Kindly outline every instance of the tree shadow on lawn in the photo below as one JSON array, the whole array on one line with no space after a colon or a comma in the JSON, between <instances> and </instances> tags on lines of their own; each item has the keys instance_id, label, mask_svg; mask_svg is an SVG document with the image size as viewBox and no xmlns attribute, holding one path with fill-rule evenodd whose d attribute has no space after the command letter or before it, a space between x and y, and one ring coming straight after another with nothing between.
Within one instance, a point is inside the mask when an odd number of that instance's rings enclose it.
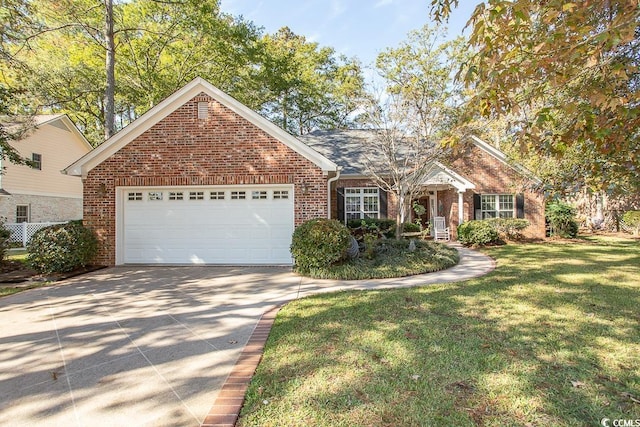
<instances>
[{"instance_id":1,"label":"tree shadow on lawn","mask_svg":"<svg viewBox=\"0 0 640 427\"><path fill-rule=\"evenodd\" d=\"M543 244L509 245L488 250L498 261L498 269L487 276L462 283L390 291L350 292L312 297L292 303L281 310L271 334L264 357L250 389L240 426L267 420L274 425L294 425L302 420L311 425L599 425L601 418L640 419L640 315L636 307L640 306L640 246L635 242L596 243L586 242L577 244Z\"/></svg>"}]
</instances>

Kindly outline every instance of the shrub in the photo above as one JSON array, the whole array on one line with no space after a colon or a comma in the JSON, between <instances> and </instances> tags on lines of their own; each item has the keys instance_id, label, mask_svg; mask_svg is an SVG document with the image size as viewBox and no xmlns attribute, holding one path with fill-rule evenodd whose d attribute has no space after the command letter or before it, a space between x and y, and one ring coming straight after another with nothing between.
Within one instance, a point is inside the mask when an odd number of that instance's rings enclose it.
<instances>
[{"instance_id":1,"label":"shrub","mask_svg":"<svg viewBox=\"0 0 640 427\"><path fill-rule=\"evenodd\" d=\"M7 249L9 249L11 245L10 243L11 231L4 227L4 222L0 220L0 261L4 261L6 254Z\"/></svg>"},{"instance_id":2,"label":"shrub","mask_svg":"<svg viewBox=\"0 0 640 427\"><path fill-rule=\"evenodd\" d=\"M525 219L511 218L493 218L484 220L491 224L497 232L500 239L509 240L521 240L523 237L522 231L530 225L529 221Z\"/></svg>"},{"instance_id":3,"label":"shrub","mask_svg":"<svg viewBox=\"0 0 640 427\"><path fill-rule=\"evenodd\" d=\"M622 219L626 227L630 228L635 236L640 235L640 211L628 211L624 213L624 214Z\"/></svg>"},{"instance_id":4,"label":"shrub","mask_svg":"<svg viewBox=\"0 0 640 427\"><path fill-rule=\"evenodd\" d=\"M480 246L499 242L499 236L494 226L488 220L471 220L459 225L457 229L458 239L461 244L468 246Z\"/></svg>"},{"instance_id":5,"label":"shrub","mask_svg":"<svg viewBox=\"0 0 640 427\"><path fill-rule=\"evenodd\" d=\"M314 268L326 267L346 259L348 249L351 243L351 236L347 227L343 224L336 220L319 218L307 221L296 228L293 234L291 247L291 251L295 261L296 269L303 274Z\"/></svg>"},{"instance_id":6,"label":"shrub","mask_svg":"<svg viewBox=\"0 0 640 427\"><path fill-rule=\"evenodd\" d=\"M408 222L409 223L404 223L404 232L419 232L421 231L421 227L419 224Z\"/></svg>"},{"instance_id":7,"label":"shrub","mask_svg":"<svg viewBox=\"0 0 640 427\"><path fill-rule=\"evenodd\" d=\"M27 246L27 264L36 271L47 274L71 271L77 268L86 266L94 259L98 248L98 242L94 232L83 226L81 221L73 221L66 224L55 225L42 229L35 233Z\"/></svg>"},{"instance_id":8,"label":"shrub","mask_svg":"<svg viewBox=\"0 0 640 427\"><path fill-rule=\"evenodd\" d=\"M395 228L396 222L392 219L364 218L366 219L353 219L347 221L347 226L351 232L358 240L362 240L362 237L366 234L375 234L381 237L392 238L395 233Z\"/></svg>"},{"instance_id":9,"label":"shrub","mask_svg":"<svg viewBox=\"0 0 640 427\"><path fill-rule=\"evenodd\" d=\"M568 204L557 201L548 204L545 213L550 225L550 234L566 238L575 238L578 233L578 224L576 220L576 212L574 208Z\"/></svg>"}]
</instances>

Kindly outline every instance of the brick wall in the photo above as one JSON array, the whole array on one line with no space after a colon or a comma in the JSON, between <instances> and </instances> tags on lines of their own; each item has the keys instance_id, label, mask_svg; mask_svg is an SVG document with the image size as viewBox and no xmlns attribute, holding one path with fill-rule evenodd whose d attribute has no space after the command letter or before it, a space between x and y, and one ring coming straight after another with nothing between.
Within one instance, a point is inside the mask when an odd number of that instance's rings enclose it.
<instances>
[{"instance_id":1,"label":"brick wall","mask_svg":"<svg viewBox=\"0 0 640 427\"><path fill-rule=\"evenodd\" d=\"M535 238L545 238L544 197L538 192L530 190L531 182L514 169L471 143L465 149L459 152L448 163L453 170L475 184L477 189L470 191L466 191L463 195L463 217L465 221L474 219L474 193L485 194L512 194L523 193L525 197L524 207L525 219L529 220L531 224L524 232L526 237ZM454 238L456 237L456 229L459 224L459 204L457 189L437 190L438 208L438 215L444 215L449 224ZM360 187L375 186L371 180L363 178L359 179L343 178L334 184L335 188L346 187ZM389 194L387 218L396 218L397 204L393 196ZM332 217L337 218L337 198L336 191L332 191ZM409 215L413 214L409 209Z\"/></svg>"},{"instance_id":2,"label":"brick wall","mask_svg":"<svg viewBox=\"0 0 640 427\"><path fill-rule=\"evenodd\" d=\"M294 184L295 226L314 217L326 217L326 178L320 168L291 149L205 94L200 94L179 108L89 172L84 184L84 219L86 224L95 230L102 242L98 263L112 266L115 262L116 231L115 226L116 208L115 204L116 186L180 186L203 185L274 184ZM208 118L203 120L197 118L197 102L208 102ZM308 190L303 194L302 183L307 184Z\"/></svg>"},{"instance_id":3,"label":"brick wall","mask_svg":"<svg viewBox=\"0 0 640 427\"><path fill-rule=\"evenodd\" d=\"M5 196L0 198L0 218L7 222L12 223L16 221L16 205L29 205L30 209L30 222L60 222L72 220L82 219L82 198L43 196L16 193L12 193L11 196Z\"/></svg>"},{"instance_id":4,"label":"brick wall","mask_svg":"<svg viewBox=\"0 0 640 427\"><path fill-rule=\"evenodd\" d=\"M464 151L460 151L451 163L452 169L475 184L476 188L472 191L467 191L464 195L464 221L474 218L473 194L514 194L523 193L525 198L524 205L524 218L530 221L530 226L524 230L525 237L536 238L545 238L545 219L544 212L545 200L541 193L531 190L532 182L517 171L473 144L469 144ZM450 215L452 226L458 226L457 193L452 192L444 196L445 211Z\"/></svg>"}]
</instances>

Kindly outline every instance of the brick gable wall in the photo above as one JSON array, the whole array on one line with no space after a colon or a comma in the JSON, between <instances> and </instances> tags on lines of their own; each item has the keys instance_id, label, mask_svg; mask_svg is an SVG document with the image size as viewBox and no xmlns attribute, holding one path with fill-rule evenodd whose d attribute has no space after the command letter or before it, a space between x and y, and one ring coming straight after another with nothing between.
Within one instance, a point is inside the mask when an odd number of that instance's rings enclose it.
<instances>
[{"instance_id":1,"label":"brick gable wall","mask_svg":"<svg viewBox=\"0 0 640 427\"><path fill-rule=\"evenodd\" d=\"M452 169L475 184L476 188L472 191L467 191L464 196L464 220L474 219L474 212L473 193L482 194L524 194L524 218L530 221L530 226L524 230L524 236L532 238L545 238L545 231L544 198L541 193L531 190L533 184L531 180L527 178L510 166L504 163L475 145L470 143L468 147L457 155L451 163ZM448 206L457 227L457 194L448 197L444 205Z\"/></svg>"},{"instance_id":2,"label":"brick gable wall","mask_svg":"<svg viewBox=\"0 0 640 427\"><path fill-rule=\"evenodd\" d=\"M296 226L308 219L326 216L327 185L325 176L319 167L279 141L205 94L200 94L179 108L89 172L84 182L84 222L96 231L102 243L97 262L106 265L115 265L116 227L116 187L127 186L174 186L264 184L294 184L294 217ZM208 118L203 120L197 118L198 102L208 102ZM303 182L309 190L302 191Z\"/></svg>"}]
</instances>

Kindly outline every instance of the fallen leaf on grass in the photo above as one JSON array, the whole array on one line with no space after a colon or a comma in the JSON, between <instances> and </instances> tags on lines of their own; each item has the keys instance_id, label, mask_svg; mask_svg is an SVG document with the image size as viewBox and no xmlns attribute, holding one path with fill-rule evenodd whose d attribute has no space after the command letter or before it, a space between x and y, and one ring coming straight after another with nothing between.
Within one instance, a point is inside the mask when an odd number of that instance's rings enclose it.
<instances>
[{"instance_id":1,"label":"fallen leaf on grass","mask_svg":"<svg viewBox=\"0 0 640 427\"><path fill-rule=\"evenodd\" d=\"M571 381L573 387L576 388L584 387L586 384L580 381Z\"/></svg>"},{"instance_id":2,"label":"fallen leaf on grass","mask_svg":"<svg viewBox=\"0 0 640 427\"><path fill-rule=\"evenodd\" d=\"M416 381L420 378L420 375L414 374L416 375L412 375L411 378Z\"/></svg>"}]
</instances>

